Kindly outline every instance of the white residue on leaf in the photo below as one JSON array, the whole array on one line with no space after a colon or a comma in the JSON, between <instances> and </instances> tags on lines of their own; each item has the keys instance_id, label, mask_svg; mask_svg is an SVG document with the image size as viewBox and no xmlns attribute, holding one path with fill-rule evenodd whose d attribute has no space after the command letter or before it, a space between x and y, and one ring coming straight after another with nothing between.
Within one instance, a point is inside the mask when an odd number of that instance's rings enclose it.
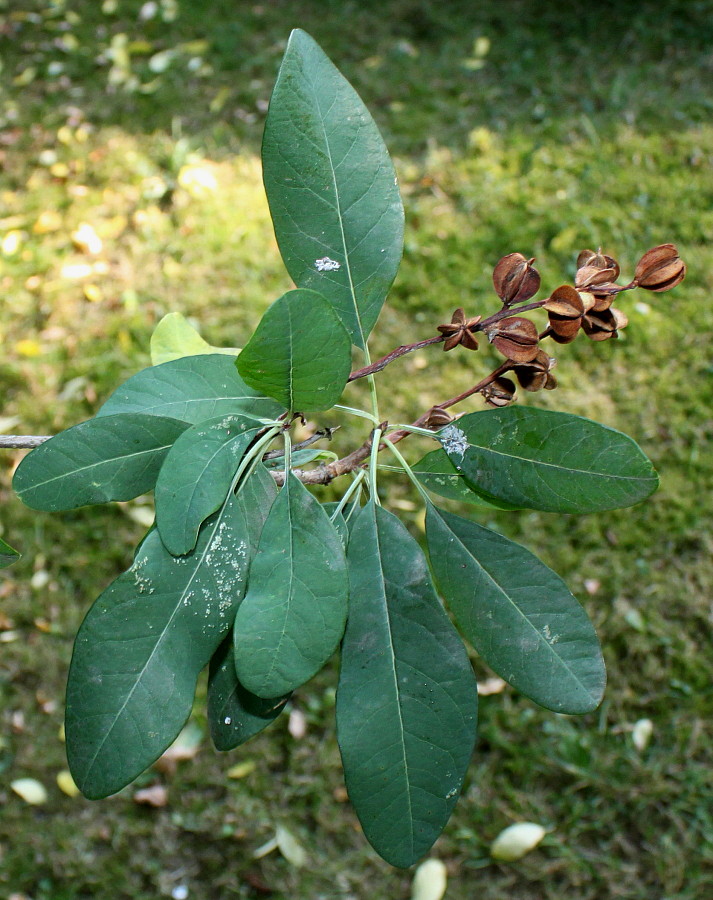
<instances>
[{"instance_id":1,"label":"white residue on leaf","mask_svg":"<svg viewBox=\"0 0 713 900\"><path fill-rule=\"evenodd\" d=\"M550 645L554 645L558 641L560 636L557 634L552 634L549 624L546 624L542 630L543 635L547 641Z\"/></svg>"},{"instance_id":2,"label":"white residue on leaf","mask_svg":"<svg viewBox=\"0 0 713 900\"><path fill-rule=\"evenodd\" d=\"M328 257L323 257L323 258L315 260L314 265L318 272L336 271L340 269L342 264Z\"/></svg>"},{"instance_id":3,"label":"white residue on leaf","mask_svg":"<svg viewBox=\"0 0 713 900\"><path fill-rule=\"evenodd\" d=\"M453 424L449 424L442 429L439 434L439 438L446 452L450 454L453 453L462 456L470 446L463 431Z\"/></svg>"}]
</instances>

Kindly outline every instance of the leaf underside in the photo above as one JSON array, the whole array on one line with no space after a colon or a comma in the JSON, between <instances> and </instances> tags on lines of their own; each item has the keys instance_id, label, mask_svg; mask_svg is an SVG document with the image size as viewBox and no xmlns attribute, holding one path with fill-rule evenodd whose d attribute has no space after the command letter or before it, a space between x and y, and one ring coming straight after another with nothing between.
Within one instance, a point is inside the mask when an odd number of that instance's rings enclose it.
<instances>
[{"instance_id":1,"label":"leaf underside","mask_svg":"<svg viewBox=\"0 0 713 900\"><path fill-rule=\"evenodd\" d=\"M348 578L342 540L321 505L291 473L268 514L251 570L248 591L238 610L234 623L235 665L238 679L246 688L260 697L273 698L290 692L316 674L335 650L343 634L347 612Z\"/></svg>"},{"instance_id":2,"label":"leaf underside","mask_svg":"<svg viewBox=\"0 0 713 900\"><path fill-rule=\"evenodd\" d=\"M596 633L584 610L559 576L523 547L470 521L428 505L426 530L430 561L439 590L451 610L462 633L494 671L525 695L544 707L560 713L581 714L594 710L601 702L606 680L605 666Z\"/></svg>"},{"instance_id":3,"label":"leaf underside","mask_svg":"<svg viewBox=\"0 0 713 900\"><path fill-rule=\"evenodd\" d=\"M115 391L97 412L96 417L130 412L174 418L192 424L220 415L233 413L273 419L285 411L274 400L261 396L242 381L236 369L234 357L221 354L210 354L185 357L145 369L130 378Z\"/></svg>"},{"instance_id":4,"label":"leaf underside","mask_svg":"<svg viewBox=\"0 0 713 900\"><path fill-rule=\"evenodd\" d=\"M281 712L289 699L289 695L274 699L258 698L239 683L235 670L232 635L228 635L211 659L208 686L208 718L211 737L216 748L220 751L228 751L240 746L268 726Z\"/></svg>"},{"instance_id":5,"label":"leaf underside","mask_svg":"<svg viewBox=\"0 0 713 900\"><path fill-rule=\"evenodd\" d=\"M658 487L658 478L650 462L633 440L620 432L578 416L535 408L507 407L467 415L443 429L437 434L450 459L465 479L479 491L519 507L566 513L587 513L630 506L648 497Z\"/></svg>"},{"instance_id":6,"label":"leaf underside","mask_svg":"<svg viewBox=\"0 0 713 900\"><path fill-rule=\"evenodd\" d=\"M224 507L203 525L194 553L182 558L172 557L165 549L156 530L151 530L138 549L133 565L104 591L89 611L77 635L68 681L66 719L67 754L72 776L83 794L92 800L107 796L127 785L160 756L179 733L190 713L198 674L207 663L230 628L234 612L245 588L248 565L275 490L273 479L259 466L238 494L231 494Z\"/></svg>"},{"instance_id":7,"label":"leaf underside","mask_svg":"<svg viewBox=\"0 0 713 900\"><path fill-rule=\"evenodd\" d=\"M236 362L241 377L256 390L275 399L290 410L329 410L339 399L347 383L351 367L351 339L346 329L326 299L312 290L292 290L276 300L266 312L253 335Z\"/></svg>"},{"instance_id":8,"label":"leaf underside","mask_svg":"<svg viewBox=\"0 0 713 900\"><path fill-rule=\"evenodd\" d=\"M395 866L408 867L427 852L444 827L459 795L474 745L477 716L477 685L463 643L448 619L434 591L422 551L396 516L370 502L359 514L350 536L348 556L350 576L350 611L342 647L340 676L337 694L337 733L349 795L368 840L382 857Z\"/></svg>"},{"instance_id":9,"label":"leaf underside","mask_svg":"<svg viewBox=\"0 0 713 900\"><path fill-rule=\"evenodd\" d=\"M351 335L352 342L363 349L396 274L402 254L404 214L393 165L377 127L358 95L310 36L298 29L292 32L270 102L264 133L262 152L264 182L279 248L287 270L298 287L316 290L327 298Z\"/></svg>"},{"instance_id":10,"label":"leaf underside","mask_svg":"<svg viewBox=\"0 0 713 900\"><path fill-rule=\"evenodd\" d=\"M112 501L126 501L153 489L161 466L170 448L187 427L186 423L170 418L130 413L91 419L60 433L36 448L23 459L14 476L13 487L25 504L35 509L56 511Z\"/></svg>"},{"instance_id":11,"label":"leaf underside","mask_svg":"<svg viewBox=\"0 0 713 900\"><path fill-rule=\"evenodd\" d=\"M176 556L188 553L195 545L201 523L222 505L241 459L261 428L255 419L242 415L231 414L210 419L187 429L179 438L169 452L159 473L155 488L156 522L162 540L169 552Z\"/></svg>"}]
</instances>

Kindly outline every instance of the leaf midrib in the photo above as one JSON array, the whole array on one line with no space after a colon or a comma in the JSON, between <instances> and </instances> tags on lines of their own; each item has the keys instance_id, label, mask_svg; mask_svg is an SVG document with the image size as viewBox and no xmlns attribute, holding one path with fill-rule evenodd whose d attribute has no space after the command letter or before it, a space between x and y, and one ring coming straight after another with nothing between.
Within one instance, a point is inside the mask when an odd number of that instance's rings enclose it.
<instances>
[{"instance_id":1,"label":"leaf midrib","mask_svg":"<svg viewBox=\"0 0 713 900\"><path fill-rule=\"evenodd\" d=\"M376 506L373 510L375 535L379 565L380 582L383 586L382 595L383 603L386 616L390 650L393 663L391 668L392 672L398 717L400 742L402 753L406 785L406 794L408 806L409 833L412 853L414 846L413 821L413 806L411 794L411 784L408 761L404 736L405 729L401 707L397 673L395 664L396 656L393 640L391 619L388 601L386 595L386 578L381 561L382 555L379 528L377 517Z\"/></svg>"},{"instance_id":2,"label":"leaf midrib","mask_svg":"<svg viewBox=\"0 0 713 900\"><path fill-rule=\"evenodd\" d=\"M342 215L340 194L330 145L326 130L326 126L318 99L314 84L311 78L307 77L318 118L321 127L333 185L336 204L336 209L349 284L349 289L362 347L366 347L366 342L351 269L350 255L347 245ZM338 84L335 88L335 92L339 91Z\"/></svg>"}]
</instances>

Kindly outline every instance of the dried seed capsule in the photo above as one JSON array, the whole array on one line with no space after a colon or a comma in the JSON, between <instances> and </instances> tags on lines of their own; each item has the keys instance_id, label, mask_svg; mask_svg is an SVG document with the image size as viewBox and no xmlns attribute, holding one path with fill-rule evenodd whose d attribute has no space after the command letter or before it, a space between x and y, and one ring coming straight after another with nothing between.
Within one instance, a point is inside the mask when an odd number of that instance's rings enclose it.
<instances>
[{"instance_id":1,"label":"dried seed capsule","mask_svg":"<svg viewBox=\"0 0 713 900\"><path fill-rule=\"evenodd\" d=\"M433 407L429 413L428 417L424 423L426 428L439 428L455 420L446 410L441 407Z\"/></svg>"},{"instance_id":2,"label":"dried seed capsule","mask_svg":"<svg viewBox=\"0 0 713 900\"><path fill-rule=\"evenodd\" d=\"M556 360L540 349L537 355L531 362L513 367L513 371L523 389L531 392L535 392L543 389L553 389L556 385L556 381L549 371L556 365Z\"/></svg>"},{"instance_id":3,"label":"dried seed capsule","mask_svg":"<svg viewBox=\"0 0 713 900\"><path fill-rule=\"evenodd\" d=\"M682 281L686 273L686 266L679 256L677 248L673 244L667 243L651 249L642 256L637 265L633 284L655 292L662 292L673 288Z\"/></svg>"},{"instance_id":4,"label":"dried seed capsule","mask_svg":"<svg viewBox=\"0 0 713 900\"><path fill-rule=\"evenodd\" d=\"M529 260L519 253L511 253L500 259L493 272L493 282L495 290L505 306L515 303L521 303L531 298L540 288L540 275L532 265L534 258Z\"/></svg>"},{"instance_id":5,"label":"dried seed capsule","mask_svg":"<svg viewBox=\"0 0 713 900\"><path fill-rule=\"evenodd\" d=\"M471 330L476 325L481 321L481 316L466 318L463 308L457 308L454 312L450 323L447 323L437 326L437 330L442 334L446 336L443 346L444 351L448 351L461 344L471 350L478 350L478 343Z\"/></svg>"},{"instance_id":6,"label":"dried seed capsule","mask_svg":"<svg viewBox=\"0 0 713 900\"><path fill-rule=\"evenodd\" d=\"M610 269L614 270L614 274L611 280L615 280L619 277L620 269L618 262L613 258L602 253L600 248L598 251L586 250L581 251L577 259L577 270L581 269L585 267L590 267L602 270L606 269Z\"/></svg>"},{"instance_id":7,"label":"dried seed capsule","mask_svg":"<svg viewBox=\"0 0 713 900\"><path fill-rule=\"evenodd\" d=\"M506 406L515 399L516 387L513 381L507 377L500 376L482 389L481 393L487 404L493 407L499 407Z\"/></svg>"},{"instance_id":8,"label":"dried seed capsule","mask_svg":"<svg viewBox=\"0 0 713 900\"><path fill-rule=\"evenodd\" d=\"M625 327L629 323L627 318L620 310L613 308L600 312L591 311L583 317L582 327L589 338L595 341L601 341L618 337L618 330Z\"/></svg>"},{"instance_id":9,"label":"dried seed capsule","mask_svg":"<svg viewBox=\"0 0 713 900\"><path fill-rule=\"evenodd\" d=\"M538 331L533 322L528 319L516 316L502 319L488 328L486 333L490 342L494 345L496 349L509 359L517 363L523 363L531 361L538 355Z\"/></svg>"}]
</instances>

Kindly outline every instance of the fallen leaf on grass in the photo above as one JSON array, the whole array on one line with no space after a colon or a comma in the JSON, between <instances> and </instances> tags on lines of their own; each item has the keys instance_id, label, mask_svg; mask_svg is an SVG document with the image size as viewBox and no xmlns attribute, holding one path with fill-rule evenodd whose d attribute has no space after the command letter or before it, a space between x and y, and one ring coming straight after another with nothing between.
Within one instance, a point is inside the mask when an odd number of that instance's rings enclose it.
<instances>
[{"instance_id":1,"label":"fallen leaf on grass","mask_svg":"<svg viewBox=\"0 0 713 900\"><path fill-rule=\"evenodd\" d=\"M252 760L246 760L233 766L227 771L227 777L233 779L241 779L252 773L256 768L256 763Z\"/></svg>"},{"instance_id":2,"label":"fallen leaf on grass","mask_svg":"<svg viewBox=\"0 0 713 900\"><path fill-rule=\"evenodd\" d=\"M305 864L307 856L306 852L300 843L289 830L282 826L277 826L276 833L276 842L282 856L296 868L301 868Z\"/></svg>"}]
</instances>

